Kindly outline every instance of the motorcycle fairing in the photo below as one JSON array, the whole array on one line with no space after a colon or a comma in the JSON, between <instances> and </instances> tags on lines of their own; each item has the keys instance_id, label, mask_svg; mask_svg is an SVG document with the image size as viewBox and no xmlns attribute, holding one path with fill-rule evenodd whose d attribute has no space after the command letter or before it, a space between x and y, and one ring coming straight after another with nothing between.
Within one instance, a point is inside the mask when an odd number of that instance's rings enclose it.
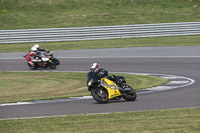
<instances>
[{"instance_id":1,"label":"motorcycle fairing","mask_svg":"<svg viewBox=\"0 0 200 133\"><path fill-rule=\"evenodd\" d=\"M102 81L101 85L106 89L107 89L109 97L108 95L108 98L111 99L117 96L120 96L121 94L116 84L112 81L106 78L103 78L101 79Z\"/></svg>"}]
</instances>

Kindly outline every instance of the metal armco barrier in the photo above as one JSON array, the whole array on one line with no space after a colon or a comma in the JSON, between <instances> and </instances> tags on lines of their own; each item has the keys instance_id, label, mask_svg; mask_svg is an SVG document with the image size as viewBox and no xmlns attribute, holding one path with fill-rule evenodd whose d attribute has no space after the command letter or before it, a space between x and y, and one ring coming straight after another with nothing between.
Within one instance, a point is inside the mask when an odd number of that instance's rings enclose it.
<instances>
[{"instance_id":1,"label":"metal armco barrier","mask_svg":"<svg viewBox=\"0 0 200 133\"><path fill-rule=\"evenodd\" d=\"M170 23L148 24L127 25L107 26L87 27L65 28L60 28L38 29L33 29L11 30L0 30L0 44L7 43L18 43L39 42L45 42L64 41L68 41L89 40L104 39L123 38L144 37L170 36L189 35L200 35L200 22L184 22L182 23Z\"/></svg>"}]
</instances>

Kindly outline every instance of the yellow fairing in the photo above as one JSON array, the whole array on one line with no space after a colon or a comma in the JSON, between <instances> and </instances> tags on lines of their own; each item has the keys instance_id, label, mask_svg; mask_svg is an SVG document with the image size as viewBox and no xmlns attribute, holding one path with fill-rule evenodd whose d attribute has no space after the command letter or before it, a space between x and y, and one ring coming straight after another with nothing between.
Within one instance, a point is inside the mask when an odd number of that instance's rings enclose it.
<instances>
[{"instance_id":1,"label":"yellow fairing","mask_svg":"<svg viewBox=\"0 0 200 133\"><path fill-rule=\"evenodd\" d=\"M101 80L103 81L102 84L103 87L107 89L109 97L107 98L111 99L117 96L120 96L121 94L116 84L112 81L106 78L102 78Z\"/></svg>"}]
</instances>

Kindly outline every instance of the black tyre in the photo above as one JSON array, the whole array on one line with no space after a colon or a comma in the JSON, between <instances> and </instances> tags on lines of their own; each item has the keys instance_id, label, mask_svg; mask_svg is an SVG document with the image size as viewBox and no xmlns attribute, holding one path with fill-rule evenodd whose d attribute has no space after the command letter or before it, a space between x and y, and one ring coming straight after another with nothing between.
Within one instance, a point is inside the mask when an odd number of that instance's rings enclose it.
<instances>
[{"instance_id":1,"label":"black tyre","mask_svg":"<svg viewBox=\"0 0 200 133\"><path fill-rule=\"evenodd\" d=\"M95 89L91 89L91 94L92 96L97 102L102 103L107 103L108 101L108 95L107 91L103 88L99 88L97 89L96 87Z\"/></svg>"},{"instance_id":2,"label":"black tyre","mask_svg":"<svg viewBox=\"0 0 200 133\"><path fill-rule=\"evenodd\" d=\"M49 65L50 69L56 69L56 66L54 62L50 62Z\"/></svg>"},{"instance_id":3,"label":"black tyre","mask_svg":"<svg viewBox=\"0 0 200 133\"><path fill-rule=\"evenodd\" d=\"M56 58L54 58L53 61L55 64L56 65L60 65L60 61Z\"/></svg>"},{"instance_id":4,"label":"black tyre","mask_svg":"<svg viewBox=\"0 0 200 133\"><path fill-rule=\"evenodd\" d=\"M32 70L36 70L38 68L34 66L29 68Z\"/></svg>"},{"instance_id":5,"label":"black tyre","mask_svg":"<svg viewBox=\"0 0 200 133\"><path fill-rule=\"evenodd\" d=\"M126 89L129 91L125 91L125 93L122 97L127 101L135 101L137 97L137 95L134 89L131 87L127 85L126 86L125 90Z\"/></svg>"}]
</instances>

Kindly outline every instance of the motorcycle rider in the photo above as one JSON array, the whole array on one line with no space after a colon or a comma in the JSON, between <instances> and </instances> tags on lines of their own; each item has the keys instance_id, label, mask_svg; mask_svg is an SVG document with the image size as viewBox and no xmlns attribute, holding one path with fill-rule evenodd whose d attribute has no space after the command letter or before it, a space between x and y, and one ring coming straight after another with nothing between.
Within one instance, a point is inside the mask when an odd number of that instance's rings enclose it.
<instances>
[{"instance_id":1,"label":"motorcycle rider","mask_svg":"<svg viewBox=\"0 0 200 133\"><path fill-rule=\"evenodd\" d=\"M116 84L120 84L121 82L118 78L117 76L113 75L109 76L108 73L108 71L102 68L99 69L99 64L97 63L92 63L90 66L90 72L88 72L87 79L88 79L87 82L92 78L94 77L96 82L98 83L98 82L102 77L106 77L111 80L115 82Z\"/></svg>"},{"instance_id":2,"label":"motorcycle rider","mask_svg":"<svg viewBox=\"0 0 200 133\"><path fill-rule=\"evenodd\" d=\"M36 47L32 47L31 49L32 50L28 52L25 56L25 57L27 60L28 65L33 66L34 66L34 63L31 61L37 56L38 56L37 48Z\"/></svg>"},{"instance_id":3,"label":"motorcycle rider","mask_svg":"<svg viewBox=\"0 0 200 133\"><path fill-rule=\"evenodd\" d=\"M99 68L99 67L98 63L92 63L90 66L90 72L87 74L93 74L101 78L101 77L108 76L108 71L102 68Z\"/></svg>"},{"instance_id":4,"label":"motorcycle rider","mask_svg":"<svg viewBox=\"0 0 200 133\"><path fill-rule=\"evenodd\" d=\"M48 51L45 49L41 49L39 44L36 44L32 47L36 47L38 51Z\"/></svg>"},{"instance_id":5,"label":"motorcycle rider","mask_svg":"<svg viewBox=\"0 0 200 133\"><path fill-rule=\"evenodd\" d=\"M33 48L35 53L37 50L38 54L40 51L47 51L44 49L40 49L39 46L40 48L39 44L34 44L31 48L31 50L27 52L27 53L23 55L24 57L28 56L29 53L33 52ZM35 49L36 47L36 51ZM34 47L35 47L35 48L34 49Z\"/></svg>"},{"instance_id":6,"label":"motorcycle rider","mask_svg":"<svg viewBox=\"0 0 200 133\"><path fill-rule=\"evenodd\" d=\"M98 63L92 63L90 66L90 70L87 75L87 84L92 77L94 79L96 84L100 83L97 81L100 81L101 77L99 74L100 72L103 73L105 74L103 75L107 75L108 72L102 68L100 70L99 67ZM90 88L87 89L90 90Z\"/></svg>"}]
</instances>

